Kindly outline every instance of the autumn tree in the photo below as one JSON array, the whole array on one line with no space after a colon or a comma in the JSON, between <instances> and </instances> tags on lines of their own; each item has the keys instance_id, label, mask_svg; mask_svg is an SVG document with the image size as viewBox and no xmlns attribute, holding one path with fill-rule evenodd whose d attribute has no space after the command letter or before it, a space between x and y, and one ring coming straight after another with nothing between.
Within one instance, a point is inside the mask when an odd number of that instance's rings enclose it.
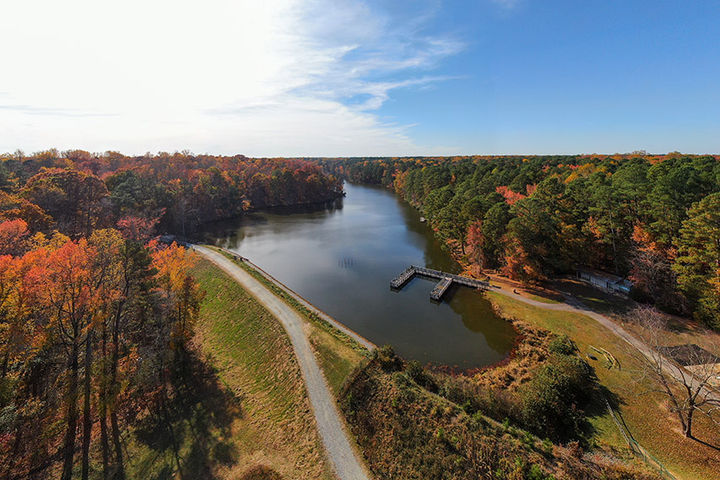
<instances>
[{"instance_id":1,"label":"autumn tree","mask_svg":"<svg viewBox=\"0 0 720 480\"><path fill-rule=\"evenodd\" d=\"M633 284L631 296L637 300L644 302L651 302L664 311L682 314L688 313L688 307L686 299L678 290L676 273L673 269L673 262L677 256L677 250L673 247L663 247L653 241L651 236L643 226L636 225L632 236L633 247L630 253L630 267L629 278Z\"/></svg>"},{"instance_id":2,"label":"autumn tree","mask_svg":"<svg viewBox=\"0 0 720 480\"><path fill-rule=\"evenodd\" d=\"M0 255L18 255L24 252L28 240L29 232L26 221L20 219L0 222Z\"/></svg>"},{"instance_id":3,"label":"autumn tree","mask_svg":"<svg viewBox=\"0 0 720 480\"><path fill-rule=\"evenodd\" d=\"M36 265L30 275L37 277L45 277L45 282L41 300L49 311L49 320L63 350L67 367L65 400L67 405L65 437L63 449L63 465L61 479L71 480L73 470L78 413L78 387L80 367L80 353L85 342L89 342L89 335L95 312L101 301L93 287L93 263L97 253L94 248L90 247L84 238L77 242L69 241L65 245L49 254L46 261Z\"/></svg>"},{"instance_id":4,"label":"autumn tree","mask_svg":"<svg viewBox=\"0 0 720 480\"><path fill-rule=\"evenodd\" d=\"M0 191L0 221L18 220L19 219L25 221L29 230L34 231L40 231L47 230L52 226L53 222L52 218L38 206L16 195L12 195L5 192Z\"/></svg>"},{"instance_id":5,"label":"autumn tree","mask_svg":"<svg viewBox=\"0 0 720 480\"><path fill-rule=\"evenodd\" d=\"M202 294L190 273L190 269L195 261L192 253L188 252L185 248L174 243L164 248L154 243L152 254L153 265L157 271L156 275L164 297L174 312L174 327L172 331L173 339L181 344L185 343L190 337L194 323L197 318Z\"/></svg>"},{"instance_id":6,"label":"autumn tree","mask_svg":"<svg viewBox=\"0 0 720 480\"><path fill-rule=\"evenodd\" d=\"M93 228L105 221L101 213L106 206L104 200L108 195L108 191L104 183L98 177L72 169L49 168L43 169L26 183L21 192L22 197L37 205L54 218L61 230L73 236L84 235L88 237Z\"/></svg>"}]
</instances>

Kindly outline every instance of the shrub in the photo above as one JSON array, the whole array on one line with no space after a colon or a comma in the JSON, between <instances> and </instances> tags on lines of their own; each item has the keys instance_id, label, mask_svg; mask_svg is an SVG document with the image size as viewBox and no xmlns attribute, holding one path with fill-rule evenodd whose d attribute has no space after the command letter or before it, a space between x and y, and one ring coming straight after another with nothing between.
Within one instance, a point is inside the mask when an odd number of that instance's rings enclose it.
<instances>
[{"instance_id":1,"label":"shrub","mask_svg":"<svg viewBox=\"0 0 720 480\"><path fill-rule=\"evenodd\" d=\"M570 355L574 354L577 350L575 343L566 335L559 336L555 336L550 342L548 346L550 352L556 354L566 355Z\"/></svg>"},{"instance_id":2,"label":"shrub","mask_svg":"<svg viewBox=\"0 0 720 480\"><path fill-rule=\"evenodd\" d=\"M376 357L380 366L384 371L389 372L398 370L402 368L402 362L400 358L395 354L393 348L389 345L385 345L376 351Z\"/></svg>"},{"instance_id":3,"label":"shrub","mask_svg":"<svg viewBox=\"0 0 720 480\"><path fill-rule=\"evenodd\" d=\"M590 399L590 394L595 388L595 380L592 370L586 362L575 356L553 355L548 363L542 367L531 381L520 389L520 419L525 426L537 434L547 435L551 438L560 441L580 437L585 421L582 409Z\"/></svg>"},{"instance_id":4,"label":"shrub","mask_svg":"<svg viewBox=\"0 0 720 480\"><path fill-rule=\"evenodd\" d=\"M528 471L527 476L526 475L527 480L549 480L555 477L546 475L540 466L536 464L533 464Z\"/></svg>"},{"instance_id":5,"label":"shrub","mask_svg":"<svg viewBox=\"0 0 720 480\"><path fill-rule=\"evenodd\" d=\"M433 376L426 371L417 361L410 361L407 366L406 371L407 374L414 382L432 392L437 394L438 387Z\"/></svg>"}]
</instances>

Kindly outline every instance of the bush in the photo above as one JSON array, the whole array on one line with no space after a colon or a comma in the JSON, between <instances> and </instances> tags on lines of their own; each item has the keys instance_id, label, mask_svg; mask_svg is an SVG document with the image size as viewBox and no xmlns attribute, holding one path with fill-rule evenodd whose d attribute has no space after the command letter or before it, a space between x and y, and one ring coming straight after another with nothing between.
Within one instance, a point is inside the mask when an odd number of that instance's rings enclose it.
<instances>
[{"instance_id":1,"label":"bush","mask_svg":"<svg viewBox=\"0 0 720 480\"><path fill-rule=\"evenodd\" d=\"M572 355L578 350L575 344L566 334L561 336L555 336L551 341L548 346L550 352L555 354L568 355Z\"/></svg>"},{"instance_id":2,"label":"bush","mask_svg":"<svg viewBox=\"0 0 720 480\"><path fill-rule=\"evenodd\" d=\"M407 366L406 371L407 375L416 383L426 389L434 393L437 393L438 387L433 376L426 371L417 361L410 361Z\"/></svg>"},{"instance_id":3,"label":"bush","mask_svg":"<svg viewBox=\"0 0 720 480\"><path fill-rule=\"evenodd\" d=\"M389 372L400 370L402 367L402 362L400 358L395 354L393 349L391 345L386 345L375 351L378 362L381 367L384 371Z\"/></svg>"},{"instance_id":4,"label":"bush","mask_svg":"<svg viewBox=\"0 0 720 480\"><path fill-rule=\"evenodd\" d=\"M546 435L555 440L562 441L580 437L585 421L582 409L591 399L590 393L595 389L595 380L592 370L588 364L577 356L553 355L548 364L544 365L530 382L520 390L520 419L525 426L537 434Z\"/></svg>"},{"instance_id":5,"label":"bush","mask_svg":"<svg viewBox=\"0 0 720 480\"><path fill-rule=\"evenodd\" d=\"M540 466L534 463L530 468L526 476L527 480L547 480L554 479L554 477L550 475L546 475Z\"/></svg>"}]
</instances>

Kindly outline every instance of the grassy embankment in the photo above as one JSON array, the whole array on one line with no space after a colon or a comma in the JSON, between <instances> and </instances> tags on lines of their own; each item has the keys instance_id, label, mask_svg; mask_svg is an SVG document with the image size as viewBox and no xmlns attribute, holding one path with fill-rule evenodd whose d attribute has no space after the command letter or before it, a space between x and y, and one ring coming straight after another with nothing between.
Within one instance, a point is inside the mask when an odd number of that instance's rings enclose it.
<instances>
[{"instance_id":1,"label":"grassy embankment","mask_svg":"<svg viewBox=\"0 0 720 480\"><path fill-rule=\"evenodd\" d=\"M482 407L477 411L463 393L463 385L468 385L464 378L433 374L417 364L405 362L385 347L376 351L368 365L354 374L343 393L342 406L352 430L363 449L369 466L378 478L470 480L483 479L526 480L584 479L591 480L650 480L658 477L619 460L614 456L595 452L584 456L579 444L564 448L510 425L509 421L501 423L484 415Z\"/></svg>"},{"instance_id":2,"label":"grassy embankment","mask_svg":"<svg viewBox=\"0 0 720 480\"><path fill-rule=\"evenodd\" d=\"M611 332L587 316L569 312L545 310L525 304L496 293L489 293L488 298L499 308L503 315L509 318L517 318L559 334L566 334L576 342L581 352L588 353L591 345L608 350L619 362L620 368L607 369L603 360L594 361L587 359L594 366L600 382L619 398L622 417L633 437L678 477L690 480L715 478L720 468L720 452L693 440L684 439L673 413L669 411L664 398L656 394L641 394L649 389L649 384L639 378L639 364L627 344ZM625 442L608 413L591 419L597 442L620 448L625 447ZM708 430L701 420L697 425L696 435L702 439ZM607 299L596 299L593 304L604 301L608 310ZM588 302L590 294L582 300ZM712 442L716 439L704 438Z\"/></svg>"},{"instance_id":3,"label":"grassy embankment","mask_svg":"<svg viewBox=\"0 0 720 480\"><path fill-rule=\"evenodd\" d=\"M333 392L337 394L348 376L369 352L348 336L323 320L291 296L284 290L268 279L245 262L234 260L233 256L221 249L210 246L240 266L270 290L277 296L281 298L306 319L310 330L309 337L311 344L315 350L325 377Z\"/></svg>"},{"instance_id":4,"label":"grassy embankment","mask_svg":"<svg viewBox=\"0 0 720 480\"><path fill-rule=\"evenodd\" d=\"M173 478L180 469L186 478L251 479L262 478L309 479L333 479L318 435L300 371L291 344L280 323L255 299L220 269L207 260L199 257L193 273L205 293L194 340L196 363L186 376L194 384L180 390L176 398L183 408L168 408L170 415L156 422L158 426L150 433L142 425L127 435L128 473L131 478ZM350 345L349 339L342 341L328 329L309 323L313 340L330 383L337 389L363 355Z\"/></svg>"}]
</instances>

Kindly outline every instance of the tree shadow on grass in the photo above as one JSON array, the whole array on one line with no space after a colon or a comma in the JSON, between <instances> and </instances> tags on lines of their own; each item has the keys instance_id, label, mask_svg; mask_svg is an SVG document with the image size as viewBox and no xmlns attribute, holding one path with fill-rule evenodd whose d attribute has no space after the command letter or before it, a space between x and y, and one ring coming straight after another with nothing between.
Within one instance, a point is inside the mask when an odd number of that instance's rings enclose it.
<instances>
[{"instance_id":1,"label":"tree shadow on grass","mask_svg":"<svg viewBox=\"0 0 720 480\"><path fill-rule=\"evenodd\" d=\"M610 390L605 386L600 383L593 372L593 381L594 385L586 403L584 404L583 409L584 417L580 423L579 427L580 441L584 448L590 446L594 437L598 433L596 428L592 423L591 419L602 417L609 414L608 405L624 425L624 421L620 416L620 406L625 403L620 396Z\"/></svg>"},{"instance_id":2,"label":"tree shadow on grass","mask_svg":"<svg viewBox=\"0 0 720 480\"><path fill-rule=\"evenodd\" d=\"M240 399L222 385L213 369L192 351L177 352L175 361L169 371L166 387L147 415L139 420L134 430L135 439L153 452L154 458L149 463L145 478L161 479L172 478L198 478L209 479L216 478L214 472L218 466L229 466L237 461L237 452L232 440L231 426L234 420L243 416Z\"/></svg>"},{"instance_id":3,"label":"tree shadow on grass","mask_svg":"<svg viewBox=\"0 0 720 480\"><path fill-rule=\"evenodd\" d=\"M276 472L270 468L265 466L257 466L251 468L243 474L240 478L240 480L282 480L282 477Z\"/></svg>"}]
</instances>

